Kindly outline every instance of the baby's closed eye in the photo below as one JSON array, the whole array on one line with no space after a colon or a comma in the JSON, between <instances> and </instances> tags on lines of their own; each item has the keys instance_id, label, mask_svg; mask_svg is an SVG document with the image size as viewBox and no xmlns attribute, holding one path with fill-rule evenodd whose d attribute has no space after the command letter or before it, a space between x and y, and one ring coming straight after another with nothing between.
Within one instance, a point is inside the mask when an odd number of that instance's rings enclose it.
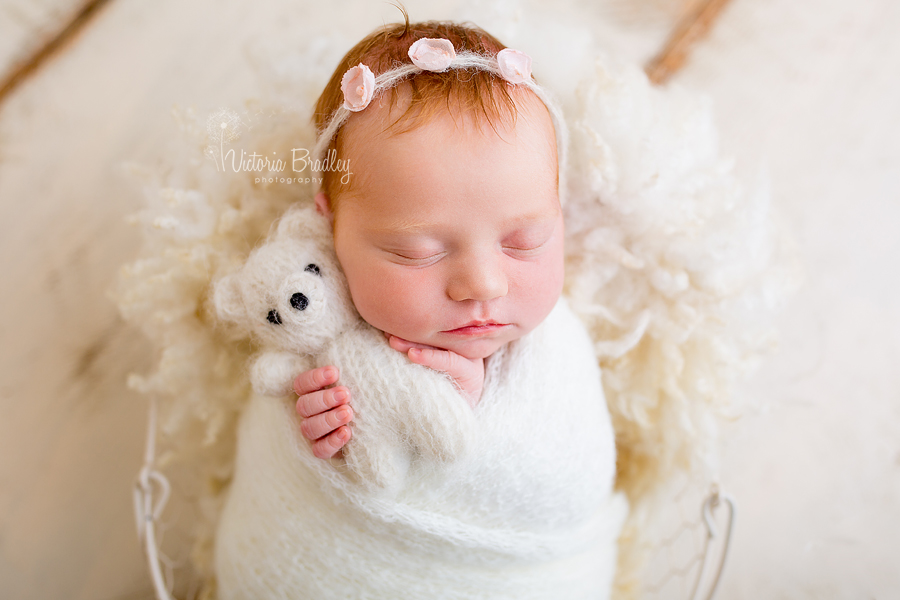
<instances>
[{"instance_id":1,"label":"baby's closed eye","mask_svg":"<svg viewBox=\"0 0 900 600\"><path fill-rule=\"evenodd\" d=\"M425 266L433 264L437 262L447 254L448 252L434 249L416 249L410 248L408 249L392 249L388 251L393 260L401 264L416 266Z\"/></svg>"},{"instance_id":2,"label":"baby's closed eye","mask_svg":"<svg viewBox=\"0 0 900 600\"><path fill-rule=\"evenodd\" d=\"M548 244L552 237L553 230L549 231L521 232L509 236L503 240L501 245L504 252L516 256L526 257L532 255L539 254Z\"/></svg>"}]
</instances>

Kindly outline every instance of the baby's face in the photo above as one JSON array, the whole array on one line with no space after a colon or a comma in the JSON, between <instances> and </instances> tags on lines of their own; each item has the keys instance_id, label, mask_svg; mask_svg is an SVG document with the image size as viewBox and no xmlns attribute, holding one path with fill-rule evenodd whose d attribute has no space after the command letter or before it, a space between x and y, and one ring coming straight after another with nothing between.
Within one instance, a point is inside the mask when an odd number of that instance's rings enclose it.
<instances>
[{"instance_id":1,"label":"baby's face","mask_svg":"<svg viewBox=\"0 0 900 600\"><path fill-rule=\"evenodd\" d=\"M336 200L335 249L348 281L353 301L363 319L380 330L415 343L451 350L468 358L486 358L503 345L526 334L543 321L558 300L563 284L563 221L558 199L556 146L551 120L543 104L529 94L516 100L519 111L516 125L505 130L455 121L448 115L439 116L422 126L400 135L381 131L389 109L374 104L344 131L350 143L342 158L351 158L351 188Z\"/></svg>"}]
</instances>

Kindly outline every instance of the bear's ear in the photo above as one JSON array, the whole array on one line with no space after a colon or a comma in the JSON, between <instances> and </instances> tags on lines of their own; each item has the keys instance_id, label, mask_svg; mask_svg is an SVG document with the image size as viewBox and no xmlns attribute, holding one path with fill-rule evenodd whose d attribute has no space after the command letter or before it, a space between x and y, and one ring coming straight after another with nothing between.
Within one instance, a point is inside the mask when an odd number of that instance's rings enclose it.
<instances>
[{"instance_id":1,"label":"bear's ear","mask_svg":"<svg viewBox=\"0 0 900 600\"><path fill-rule=\"evenodd\" d=\"M237 323L243 320L246 312L244 308L239 273L235 273L224 277L215 282L213 290L213 302L217 318L221 321L231 323Z\"/></svg>"},{"instance_id":2,"label":"bear's ear","mask_svg":"<svg viewBox=\"0 0 900 600\"><path fill-rule=\"evenodd\" d=\"M314 207L308 206L293 206L283 214L278 223L277 232L278 237L286 235L296 238L304 238L319 237L330 231L328 219L316 211Z\"/></svg>"}]
</instances>

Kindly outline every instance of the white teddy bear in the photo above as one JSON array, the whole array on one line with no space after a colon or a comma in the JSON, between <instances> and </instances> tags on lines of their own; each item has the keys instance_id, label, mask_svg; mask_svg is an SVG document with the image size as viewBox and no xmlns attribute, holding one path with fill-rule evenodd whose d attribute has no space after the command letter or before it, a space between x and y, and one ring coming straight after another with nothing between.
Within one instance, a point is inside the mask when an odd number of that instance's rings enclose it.
<instances>
[{"instance_id":1,"label":"white teddy bear","mask_svg":"<svg viewBox=\"0 0 900 600\"><path fill-rule=\"evenodd\" d=\"M254 358L249 375L256 394L280 397L290 394L294 377L315 366L336 365L341 371L341 383L350 390L354 410L353 435L343 454L348 469L364 487L376 490L398 490L411 465L445 464L462 457L470 446L475 414L448 376L410 362L405 355L390 348L383 335L360 318L351 301L349 289L334 252L331 232L327 220L310 208L293 207L287 211L265 243L252 252L243 267L215 282L213 301L219 320L235 325L260 344L261 350Z\"/></svg>"}]
</instances>

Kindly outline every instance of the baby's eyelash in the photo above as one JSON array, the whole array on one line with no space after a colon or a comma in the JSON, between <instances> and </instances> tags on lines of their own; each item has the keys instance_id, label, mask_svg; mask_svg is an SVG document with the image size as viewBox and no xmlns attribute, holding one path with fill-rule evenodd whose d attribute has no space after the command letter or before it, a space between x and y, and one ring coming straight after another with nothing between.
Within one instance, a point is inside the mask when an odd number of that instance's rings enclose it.
<instances>
[{"instance_id":1,"label":"baby's eyelash","mask_svg":"<svg viewBox=\"0 0 900 600\"><path fill-rule=\"evenodd\" d=\"M537 253L545 247L549 241L549 239L541 243L533 246L530 245L526 247L509 245L503 245L503 250L525 255Z\"/></svg>"},{"instance_id":2,"label":"baby's eyelash","mask_svg":"<svg viewBox=\"0 0 900 600\"><path fill-rule=\"evenodd\" d=\"M427 265L437 261L446 253L440 252L424 257L413 257L397 252L392 252L390 252L404 264L414 265L416 266Z\"/></svg>"}]
</instances>

